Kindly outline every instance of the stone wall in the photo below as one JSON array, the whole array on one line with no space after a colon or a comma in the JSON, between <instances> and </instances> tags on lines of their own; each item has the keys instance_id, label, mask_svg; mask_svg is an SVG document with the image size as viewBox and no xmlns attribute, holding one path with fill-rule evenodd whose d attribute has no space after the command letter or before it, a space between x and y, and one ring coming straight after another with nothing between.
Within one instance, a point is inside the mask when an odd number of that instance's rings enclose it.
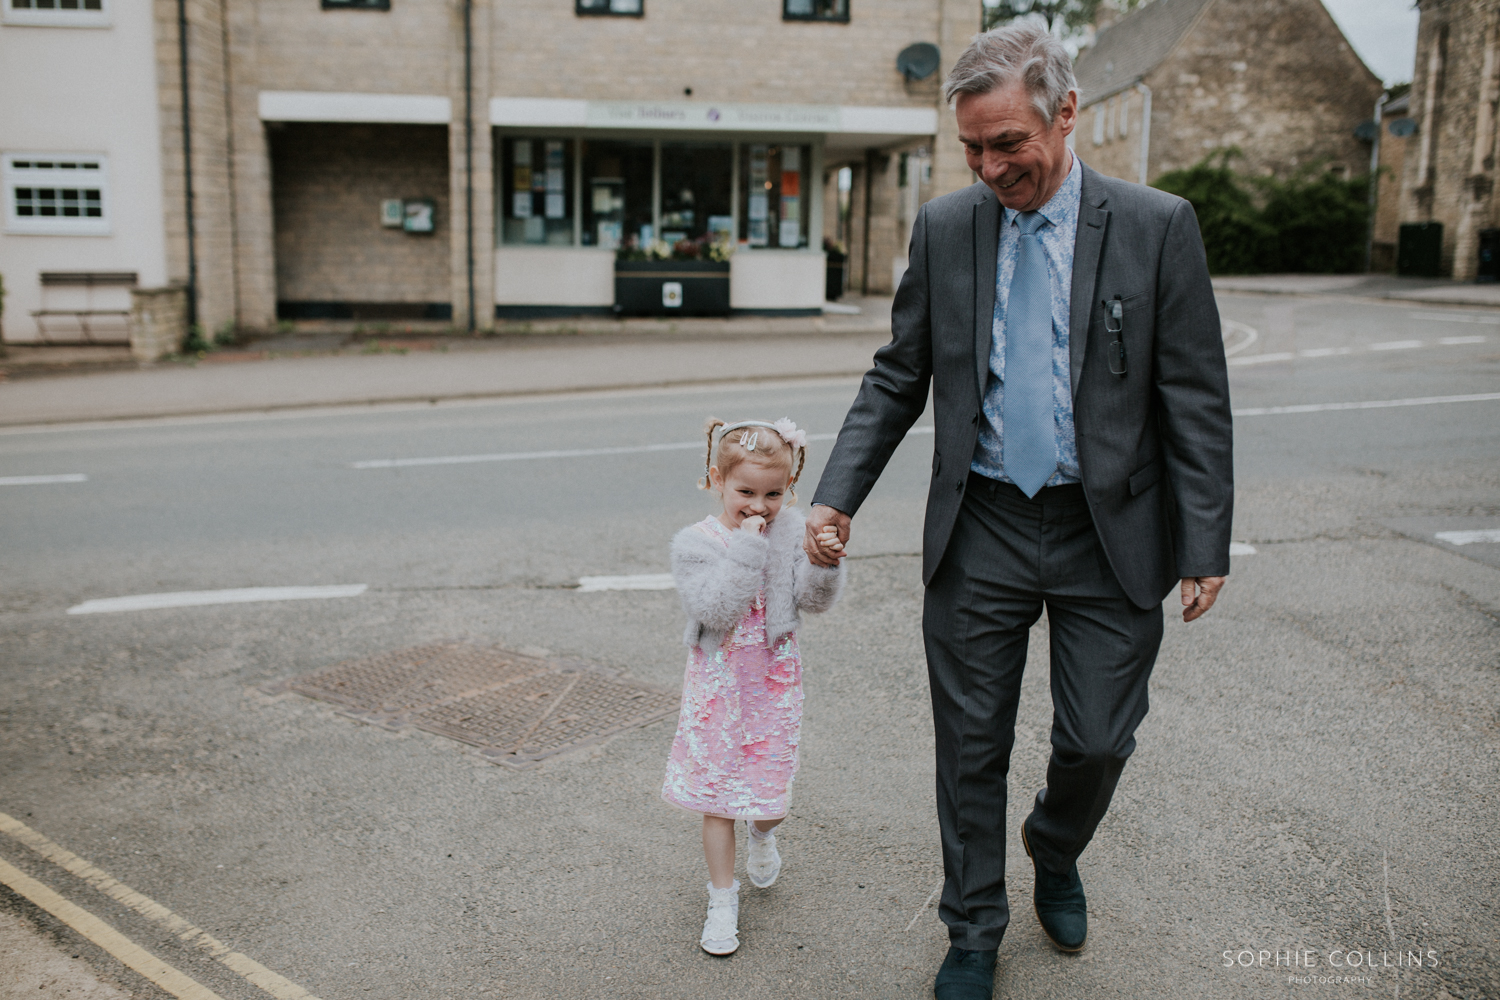
<instances>
[{"instance_id":1,"label":"stone wall","mask_svg":"<svg viewBox=\"0 0 1500 1000\"><path fill-rule=\"evenodd\" d=\"M1478 232L1500 222L1495 203L1497 74L1500 70L1497 34L1500 30L1500 0L1423 0L1410 112L1419 127L1404 165L1401 206L1402 222L1438 221L1443 224L1443 271L1461 280L1472 279L1477 271Z\"/></svg>"},{"instance_id":2,"label":"stone wall","mask_svg":"<svg viewBox=\"0 0 1500 1000\"><path fill-rule=\"evenodd\" d=\"M270 137L274 200L277 298L282 302L445 303L452 301L449 130L443 126L284 123L271 128ZM436 232L419 235L381 226L380 201L388 199L430 198L436 202Z\"/></svg>"},{"instance_id":3,"label":"stone wall","mask_svg":"<svg viewBox=\"0 0 1500 1000\"><path fill-rule=\"evenodd\" d=\"M1218 149L1238 147L1244 155L1237 168L1253 174L1287 176L1303 168L1327 163L1351 176L1368 170L1369 147L1352 134L1357 125L1370 118L1384 87L1353 51L1319 0L1218 0L1208 6L1171 54L1144 78L1153 95L1148 178L1152 181L1163 172L1190 167ZM1119 107L1105 107L1105 143L1094 144L1093 106L1085 110L1075 143L1081 157L1097 170L1133 181L1139 180L1141 96L1124 103L1128 130L1122 135L1108 127L1111 113L1118 123Z\"/></svg>"}]
</instances>

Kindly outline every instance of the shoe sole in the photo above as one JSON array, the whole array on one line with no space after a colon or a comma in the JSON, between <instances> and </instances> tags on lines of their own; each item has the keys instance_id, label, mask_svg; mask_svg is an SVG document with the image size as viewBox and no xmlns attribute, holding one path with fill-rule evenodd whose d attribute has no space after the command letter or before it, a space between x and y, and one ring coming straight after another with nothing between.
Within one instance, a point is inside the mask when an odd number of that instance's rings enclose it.
<instances>
[{"instance_id":1,"label":"shoe sole","mask_svg":"<svg viewBox=\"0 0 1500 1000\"><path fill-rule=\"evenodd\" d=\"M716 956L724 956L732 954L739 948L739 941L735 940L729 945L718 943L711 944L700 941L700 947L707 953Z\"/></svg>"},{"instance_id":2,"label":"shoe sole","mask_svg":"<svg viewBox=\"0 0 1500 1000\"><path fill-rule=\"evenodd\" d=\"M1041 918L1034 901L1033 909L1044 935L1055 948L1062 952L1071 954L1081 951L1085 946L1087 939L1086 934L1084 940L1075 946L1066 946L1056 941L1048 931L1045 924ZM1034 869L1038 867L1029 844L1024 823L1021 830L1023 846L1029 859L1033 861Z\"/></svg>"},{"instance_id":3,"label":"shoe sole","mask_svg":"<svg viewBox=\"0 0 1500 1000\"><path fill-rule=\"evenodd\" d=\"M753 875L748 876L752 884L756 887L762 889L766 889L773 886L779 876L779 868L776 873L772 875L769 881L761 882Z\"/></svg>"}]
</instances>

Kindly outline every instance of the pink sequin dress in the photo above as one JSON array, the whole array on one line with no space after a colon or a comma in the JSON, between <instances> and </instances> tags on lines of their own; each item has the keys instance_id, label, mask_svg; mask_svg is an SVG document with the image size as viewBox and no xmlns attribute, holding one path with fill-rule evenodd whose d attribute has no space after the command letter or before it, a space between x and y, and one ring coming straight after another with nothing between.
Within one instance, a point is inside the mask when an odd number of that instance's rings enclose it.
<instances>
[{"instance_id":1,"label":"pink sequin dress","mask_svg":"<svg viewBox=\"0 0 1500 1000\"><path fill-rule=\"evenodd\" d=\"M795 633L788 633L768 648L764 585L749 608L717 649L691 648L686 669L679 724L668 761L662 795L667 802L697 813L733 819L768 819L785 817L797 765L803 698L800 655ZM732 532L711 516L696 526L728 548Z\"/></svg>"}]
</instances>

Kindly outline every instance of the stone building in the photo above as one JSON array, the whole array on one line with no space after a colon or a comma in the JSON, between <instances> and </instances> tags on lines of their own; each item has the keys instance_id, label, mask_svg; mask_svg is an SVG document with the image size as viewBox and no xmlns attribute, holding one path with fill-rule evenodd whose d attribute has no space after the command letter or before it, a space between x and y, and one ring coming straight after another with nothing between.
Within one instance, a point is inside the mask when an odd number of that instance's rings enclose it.
<instances>
[{"instance_id":1,"label":"stone building","mask_svg":"<svg viewBox=\"0 0 1500 1000\"><path fill-rule=\"evenodd\" d=\"M1410 96L1408 92L1390 100L1382 106L1379 125L1378 171L1375 214L1372 228L1370 262L1372 271L1389 273L1396 270L1399 229L1402 207L1402 190L1406 160L1415 141L1415 122L1410 116Z\"/></svg>"},{"instance_id":2,"label":"stone building","mask_svg":"<svg viewBox=\"0 0 1500 1000\"><path fill-rule=\"evenodd\" d=\"M108 204L115 220L113 257L81 234L0 233L0 269L10 293L6 338L32 340L44 268L129 269L152 286L193 279L197 320L208 334L227 325L259 330L295 318L432 319L485 328L494 317L611 310L615 248L622 243L697 239L731 245L730 295L735 309L810 313L823 305L823 237L839 235L837 177L848 167L850 217L843 226L855 289L888 293L902 268L911 221L923 200L971 181L938 88L946 69L980 26L978 0L216 0L76 0L114 34L35 26L11 12L60 0L0 0L0 85L38 112L0 124L0 154L11 155L109 150ZM937 45L942 65L921 80L899 71L896 56L915 42ZM76 90L83 113L73 117L61 102Z\"/></svg>"},{"instance_id":3,"label":"stone building","mask_svg":"<svg viewBox=\"0 0 1500 1000\"><path fill-rule=\"evenodd\" d=\"M1371 116L1383 90L1382 82L1363 64L1319 0L1155 0L1103 28L1092 45L1080 55L1075 68L1084 99L1074 146L1089 165L1117 177L1147 184L1164 172L1191 166L1216 150L1236 146L1244 156L1237 167L1255 174L1286 176L1299 168L1322 164L1351 175L1368 171L1370 149L1353 131Z\"/></svg>"},{"instance_id":4,"label":"stone building","mask_svg":"<svg viewBox=\"0 0 1500 1000\"><path fill-rule=\"evenodd\" d=\"M1479 231L1500 225L1495 196L1497 103L1500 99L1500 0L1422 0L1416 59L1409 113L1417 124L1414 146L1405 159L1401 188L1401 221L1406 222L1437 222L1443 225L1441 271L1460 280L1471 280L1477 275Z\"/></svg>"}]
</instances>

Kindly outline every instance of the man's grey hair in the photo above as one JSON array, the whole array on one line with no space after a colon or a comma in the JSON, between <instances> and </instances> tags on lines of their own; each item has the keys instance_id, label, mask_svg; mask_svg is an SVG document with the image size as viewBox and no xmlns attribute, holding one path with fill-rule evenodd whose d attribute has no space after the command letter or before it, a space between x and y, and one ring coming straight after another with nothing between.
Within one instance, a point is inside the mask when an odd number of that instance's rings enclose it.
<instances>
[{"instance_id":1,"label":"man's grey hair","mask_svg":"<svg viewBox=\"0 0 1500 1000\"><path fill-rule=\"evenodd\" d=\"M1007 24L976 36L948 75L944 90L946 100L951 105L960 94L980 95L1009 85L1018 79L1025 84L1040 115L1050 126L1070 91L1079 91L1070 57L1063 44L1041 25L1028 21Z\"/></svg>"}]
</instances>

